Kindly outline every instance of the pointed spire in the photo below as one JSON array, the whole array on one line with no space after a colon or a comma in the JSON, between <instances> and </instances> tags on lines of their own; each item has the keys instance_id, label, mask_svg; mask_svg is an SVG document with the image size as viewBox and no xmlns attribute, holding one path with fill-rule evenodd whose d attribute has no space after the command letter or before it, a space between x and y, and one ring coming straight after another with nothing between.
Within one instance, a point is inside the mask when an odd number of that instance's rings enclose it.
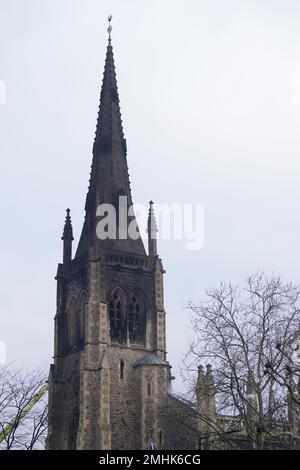
<instances>
[{"instance_id":1,"label":"pointed spire","mask_svg":"<svg viewBox=\"0 0 300 470\"><path fill-rule=\"evenodd\" d=\"M64 240L74 240L73 235L73 231L70 213L71 212L69 208L65 210L67 214L66 216L64 228L63 235L61 239Z\"/></svg>"},{"instance_id":2,"label":"pointed spire","mask_svg":"<svg viewBox=\"0 0 300 470\"><path fill-rule=\"evenodd\" d=\"M148 238L148 252L149 256L153 257L157 256L157 234L158 230L153 206L154 205L153 201L149 201L149 211L147 228Z\"/></svg>"},{"instance_id":3,"label":"pointed spire","mask_svg":"<svg viewBox=\"0 0 300 470\"><path fill-rule=\"evenodd\" d=\"M101 150L107 151L111 149L112 145L119 146L118 150L122 152L124 157L125 144L124 139L118 91L114 59L113 49L110 37L107 48L104 73L103 77L101 95L96 131L94 147L94 152Z\"/></svg>"},{"instance_id":4,"label":"pointed spire","mask_svg":"<svg viewBox=\"0 0 300 470\"><path fill-rule=\"evenodd\" d=\"M70 213L70 209L65 210L67 214L66 216L62 239L64 243L63 244L63 262L64 264L72 260L72 241L74 240L73 235L73 231Z\"/></svg>"},{"instance_id":5,"label":"pointed spire","mask_svg":"<svg viewBox=\"0 0 300 470\"><path fill-rule=\"evenodd\" d=\"M88 191L85 208L86 212L85 221L76 256L83 254L92 246L98 245L99 241L96 235L96 227L97 223L96 214L97 207L102 204L112 204L118 213L120 196L127 197L127 206L131 206L132 202L126 155L127 149L123 131L113 51L111 40L111 17L109 17L109 25L108 30L109 36L107 48L98 115L93 151L93 158ZM125 240L121 238L116 240L105 240L104 246L113 249L145 255L143 243L140 237L134 240L128 238ZM129 224L134 217L128 220Z\"/></svg>"},{"instance_id":6,"label":"pointed spire","mask_svg":"<svg viewBox=\"0 0 300 470\"><path fill-rule=\"evenodd\" d=\"M113 49L111 43L111 39L109 36L100 98L100 102L93 151L93 160L90 181L89 190L87 198L86 209L100 203L116 203L116 199L119 194L126 195L130 204L131 202L131 195L126 157L127 149L123 131L119 98L115 68Z\"/></svg>"}]
</instances>

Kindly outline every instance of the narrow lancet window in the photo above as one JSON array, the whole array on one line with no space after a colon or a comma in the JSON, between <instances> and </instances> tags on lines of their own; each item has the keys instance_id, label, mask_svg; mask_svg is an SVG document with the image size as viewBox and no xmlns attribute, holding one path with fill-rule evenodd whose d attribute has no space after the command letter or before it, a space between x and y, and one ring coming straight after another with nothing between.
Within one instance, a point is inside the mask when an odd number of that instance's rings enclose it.
<instances>
[{"instance_id":1,"label":"narrow lancet window","mask_svg":"<svg viewBox=\"0 0 300 470\"><path fill-rule=\"evenodd\" d=\"M134 295L131 300L129 304L128 313L128 321L129 339L134 342L135 341L140 341L141 337L141 306L138 298Z\"/></svg>"},{"instance_id":2,"label":"narrow lancet window","mask_svg":"<svg viewBox=\"0 0 300 470\"><path fill-rule=\"evenodd\" d=\"M123 380L124 378L124 374L125 364L122 358L120 361L120 379Z\"/></svg>"},{"instance_id":3,"label":"narrow lancet window","mask_svg":"<svg viewBox=\"0 0 300 470\"><path fill-rule=\"evenodd\" d=\"M122 341L123 337L122 336L122 303L118 293L114 293L111 298L109 302L109 311L110 331L110 335L112 339L118 341Z\"/></svg>"}]
</instances>

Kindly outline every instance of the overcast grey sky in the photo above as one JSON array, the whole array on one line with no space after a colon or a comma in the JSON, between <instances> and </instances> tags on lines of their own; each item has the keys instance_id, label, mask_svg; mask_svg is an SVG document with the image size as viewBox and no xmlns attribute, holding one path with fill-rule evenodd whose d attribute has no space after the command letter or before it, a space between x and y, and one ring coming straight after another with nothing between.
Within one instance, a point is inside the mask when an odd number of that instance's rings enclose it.
<instances>
[{"instance_id":1,"label":"overcast grey sky","mask_svg":"<svg viewBox=\"0 0 300 470\"><path fill-rule=\"evenodd\" d=\"M6 84L6 103L0 105L1 193L1 233L0 256L1 321L0 338L6 343L8 359L31 367L42 362L49 364L53 351L53 318L55 311L55 273L62 254L61 238L66 206L71 206L76 243L82 226L99 97L107 42L106 21L108 15L113 14L113 41L124 129L127 140L129 169L134 201L142 204L152 199L158 203L202 203L205 207L205 244L200 252L187 252L182 241L163 241L158 246L165 268L165 300L168 317L168 356L178 379L178 368L190 334L187 313L183 307L189 299L197 300L203 297L205 287L224 281L242 283L247 276L259 269L280 274L300 284L299 261L300 210L299 160L300 98L300 1L235 0L157 0L140 1L134 0L0 0L0 80Z\"/></svg>"}]
</instances>

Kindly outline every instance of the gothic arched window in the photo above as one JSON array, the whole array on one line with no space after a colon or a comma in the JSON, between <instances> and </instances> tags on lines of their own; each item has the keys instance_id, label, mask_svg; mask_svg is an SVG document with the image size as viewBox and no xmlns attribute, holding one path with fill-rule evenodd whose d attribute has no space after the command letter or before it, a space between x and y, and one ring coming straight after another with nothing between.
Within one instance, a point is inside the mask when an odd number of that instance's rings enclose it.
<instances>
[{"instance_id":1,"label":"gothic arched window","mask_svg":"<svg viewBox=\"0 0 300 470\"><path fill-rule=\"evenodd\" d=\"M67 321L68 343L68 348L70 349L76 346L77 344L77 314L76 316L77 304L76 299L73 297L69 303L68 307L67 308Z\"/></svg>"},{"instance_id":2,"label":"gothic arched window","mask_svg":"<svg viewBox=\"0 0 300 470\"><path fill-rule=\"evenodd\" d=\"M109 317L110 331L110 335L113 340L120 341L124 341L124 335L122 334L122 330L123 304L120 296L118 292L114 292L109 301Z\"/></svg>"},{"instance_id":3,"label":"gothic arched window","mask_svg":"<svg viewBox=\"0 0 300 470\"><path fill-rule=\"evenodd\" d=\"M141 336L142 308L141 303L136 295L133 295L129 303L128 310L128 323L129 339L132 341L139 341L141 340Z\"/></svg>"}]
</instances>

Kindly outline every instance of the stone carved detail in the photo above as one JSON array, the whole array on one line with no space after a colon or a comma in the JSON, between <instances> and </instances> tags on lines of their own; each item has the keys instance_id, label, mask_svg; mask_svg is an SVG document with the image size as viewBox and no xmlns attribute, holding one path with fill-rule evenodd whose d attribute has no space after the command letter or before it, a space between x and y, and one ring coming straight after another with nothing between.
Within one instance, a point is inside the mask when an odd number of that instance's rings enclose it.
<instances>
[{"instance_id":1,"label":"stone carved detail","mask_svg":"<svg viewBox=\"0 0 300 470\"><path fill-rule=\"evenodd\" d=\"M115 283L121 287L125 290L128 291L132 290L138 286L134 277L129 275L116 275L115 278Z\"/></svg>"}]
</instances>

